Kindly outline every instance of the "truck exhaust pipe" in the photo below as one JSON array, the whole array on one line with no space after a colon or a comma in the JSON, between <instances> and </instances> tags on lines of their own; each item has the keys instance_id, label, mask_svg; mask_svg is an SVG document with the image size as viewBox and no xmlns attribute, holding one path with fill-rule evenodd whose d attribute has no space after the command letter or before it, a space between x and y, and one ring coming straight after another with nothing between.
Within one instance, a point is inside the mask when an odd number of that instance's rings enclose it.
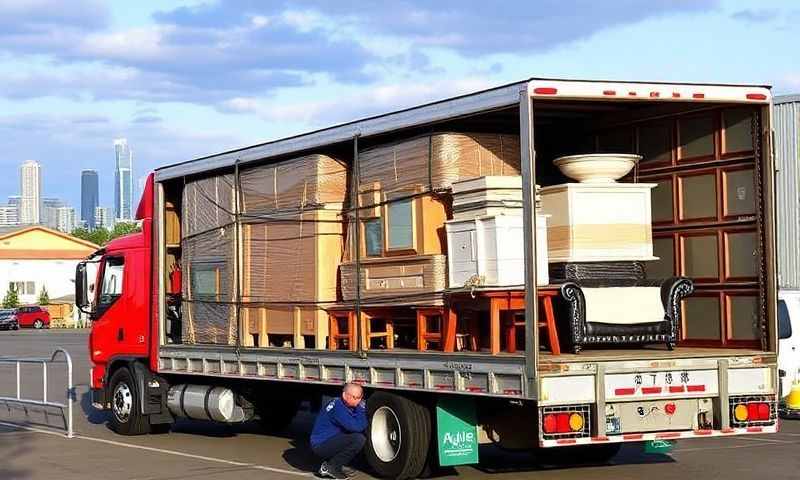
<instances>
[{"instance_id":1,"label":"truck exhaust pipe","mask_svg":"<svg viewBox=\"0 0 800 480\"><path fill-rule=\"evenodd\" d=\"M239 423L247 420L249 416L242 407L236 403L236 394L229 388L217 386L183 384L170 387L167 397L167 406L173 415L199 420L208 420L227 423Z\"/></svg>"}]
</instances>

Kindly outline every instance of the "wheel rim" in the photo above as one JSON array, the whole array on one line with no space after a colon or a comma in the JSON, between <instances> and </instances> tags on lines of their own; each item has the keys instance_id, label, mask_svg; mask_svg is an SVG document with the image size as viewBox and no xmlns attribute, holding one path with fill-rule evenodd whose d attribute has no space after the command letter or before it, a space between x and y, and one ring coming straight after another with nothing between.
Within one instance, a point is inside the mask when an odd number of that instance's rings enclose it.
<instances>
[{"instance_id":1,"label":"wheel rim","mask_svg":"<svg viewBox=\"0 0 800 480\"><path fill-rule=\"evenodd\" d=\"M119 383L114 390L112 400L112 408L115 418L121 423L127 423L130 417L133 405L133 398L132 393L128 385L124 383Z\"/></svg>"},{"instance_id":2,"label":"wheel rim","mask_svg":"<svg viewBox=\"0 0 800 480\"><path fill-rule=\"evenodd\" d=\"M34 323L34 327L38 329L41 329L43 324L41 320L36 320Z\"/></svg>"},{"instance_id":3,"label":"wheel rim","mask_svg":"<svg viewBox=\"0 0 800 480\"><path fill-rule=\"evenodd\" d=\"M384 462L390 462L396 458L402 445L402 437L401 430L398 418L392 409L386 406L382 406L375 411L372 417L370 434L371 438L372 447L377 457Z\"/></svg>"}]
</instances>

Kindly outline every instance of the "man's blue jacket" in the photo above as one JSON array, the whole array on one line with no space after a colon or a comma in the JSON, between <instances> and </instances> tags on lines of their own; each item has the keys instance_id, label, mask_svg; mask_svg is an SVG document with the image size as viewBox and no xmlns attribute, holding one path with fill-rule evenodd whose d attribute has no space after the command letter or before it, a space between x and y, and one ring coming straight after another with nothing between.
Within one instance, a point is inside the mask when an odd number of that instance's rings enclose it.
<instances>
[{"instance_id":1,"label":"man's blue jacket","mask_svg":"<svg viewBox=\"0 0 800 480\"><path fill-rule=\"evenodd\" d=\"M348 407L341 398L335 398L322 407L315 421L310 440L312 446L317 446L338 435L344 433L362 432L366 429L368 424L365 407L363 402L354 408Z\"/></svg>"}]
</instances>

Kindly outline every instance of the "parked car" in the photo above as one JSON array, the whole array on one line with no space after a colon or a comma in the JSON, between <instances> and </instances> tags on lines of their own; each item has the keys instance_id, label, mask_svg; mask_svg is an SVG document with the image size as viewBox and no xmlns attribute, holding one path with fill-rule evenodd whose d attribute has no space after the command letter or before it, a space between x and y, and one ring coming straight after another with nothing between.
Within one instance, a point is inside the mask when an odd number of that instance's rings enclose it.
<instances>
[{"instance_id":1,"label":"parked car","mask_svg":"<svg viewBox=\"0 0 800 480\"><path fill-rule=\"evenodd\" d=\"M19 324L15 309L2 309L0 312L0 330L15 330L19 329Z\"/></svg>"},{"instance_id":2,"label":"parked car","mask_svg":"<svg viewBox=\"0 0 800 480\"><path fill-rule=\"evenodd\" d=\"M50 315L48 311L39 306L24 306L18 308L16 311L19 327L32 327L37 329L48 328L50 324Z\"/></svg>"}]
</instances>

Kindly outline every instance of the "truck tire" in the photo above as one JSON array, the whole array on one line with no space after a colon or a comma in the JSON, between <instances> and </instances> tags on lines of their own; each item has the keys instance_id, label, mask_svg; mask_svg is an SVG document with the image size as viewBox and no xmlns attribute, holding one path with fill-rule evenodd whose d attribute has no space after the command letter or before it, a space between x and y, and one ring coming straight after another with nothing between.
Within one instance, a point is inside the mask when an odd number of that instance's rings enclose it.
<instances>
[{"instance_id":1,"label":"truck tire","mask_svg":"<svg viewBox=\"0 0 800 480\"><path fill-rule=\"evenodd\" d=\"M367 446L365 454L368 463L379 477L401 480L418 477L425 466L431 441L431 412L424 406L409 399L397 395L384 392L378 392L369 397L367 404L367 413L370 420L367 432Z\"/></svg>"},{"instance_id":2,"label":"truck tire","mask_svg":"<svg viewBox=\"0 0 800 480\"><path fill-rule=\"evenodd\" d=\"M269 434L282 432L288 427L296 415L299 409L300 403L299 399L289 398L284 399L279 399L261 400L256 405L256 412L259 418L259 423L263 431Z\"/></svg>"},{"instance_id":3,"label":"truck tire","mask_svg":"<svg viewBox=\"0 0 800 480\"><path fill-rule=\"evenodd\" d=\"M111 390L111 407L112 413L110 423L112 430L121 435L140 435L149 433L150 427L147 417L141 413L140 397L137 391L135 379L128 368L122 367L113 374L110 382Z\"/></svg>"}]
</instances>

